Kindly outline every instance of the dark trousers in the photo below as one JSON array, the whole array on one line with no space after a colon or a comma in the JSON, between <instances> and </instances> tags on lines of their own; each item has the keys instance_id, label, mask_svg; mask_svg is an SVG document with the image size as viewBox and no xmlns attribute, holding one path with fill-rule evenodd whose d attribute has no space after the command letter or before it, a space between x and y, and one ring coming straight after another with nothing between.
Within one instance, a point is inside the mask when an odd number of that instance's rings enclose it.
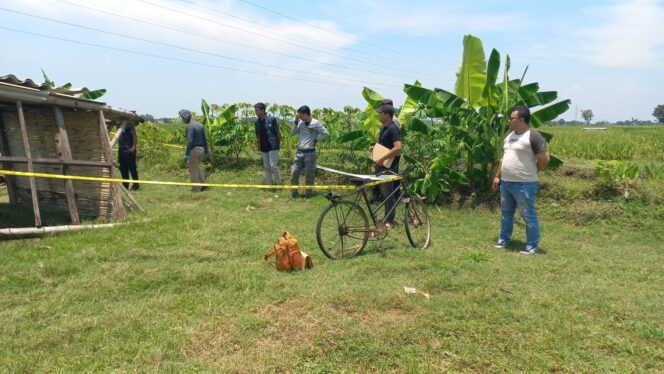
<instances>
[{"instance_id":1,"label":"dark trousers","mask_svg":"<svg viewBox=\"0 0 664 374\"><path fill-rule=\"evenodd\" d=\"M131 152L128 150L124 150L120 149L118 153L120 171L123 179L129 179L129 173L131 173L132 178L135 182L139 179L137 170L136 157L136 153ZM122 183L125 188L129 188L129 182L124 182ZM134 189L138 189L138 183L133 183L132 188Z\"/></svg>"},{"instance_id":2,"label":"dark trousers","mask_svg":"<svg viewBox=\"0 0 664 374\"><path fill-rule=\"evenodd\" d=\"M398 188L400 184L399 181L383 183L378 185L385 202L385 218L383 222L393 224L395 221L396 209L393 209L395 206L397 194L392 194L393 191ZM376 175L393 175L398 173L399 162L396 158L390 168L387 168L383 166L376 166Z\"/></svg>"}]
</instances>

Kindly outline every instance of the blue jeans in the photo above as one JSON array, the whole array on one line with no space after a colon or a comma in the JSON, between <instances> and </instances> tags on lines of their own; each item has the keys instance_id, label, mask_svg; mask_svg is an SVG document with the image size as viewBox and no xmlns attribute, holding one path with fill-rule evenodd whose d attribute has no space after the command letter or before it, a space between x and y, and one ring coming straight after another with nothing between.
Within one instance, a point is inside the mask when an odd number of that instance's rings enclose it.
<instances>
[{"instance_id":1,"label":"blue jeans","mask_svg":"<svg viewBox=\"0 0 664 374\"><path fill-rule=\"evenodd\" d=\"M537 248L540 238L540 230L535 203L535 196L539 188L539 182L513 182L501 181L500 187L501 207L501 228L499 241L507 243L511 239L513 228L515 210L517 207L526 223L526 240L527 248Z\"/></svg>"}]
</instances>

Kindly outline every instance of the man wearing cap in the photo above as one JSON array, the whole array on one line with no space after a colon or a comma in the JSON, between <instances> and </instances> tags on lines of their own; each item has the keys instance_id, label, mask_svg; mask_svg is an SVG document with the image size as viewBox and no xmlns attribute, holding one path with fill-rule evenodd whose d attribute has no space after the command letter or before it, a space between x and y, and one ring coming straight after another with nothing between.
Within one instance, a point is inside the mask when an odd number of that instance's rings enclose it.
<instances>
[{"instance_id":1,"label":"man wearing cap","mask_svg":"<svg viewBox=\"0 0 664 374\"><path fill-rule=\"evenodd\" d=\"M266 114L266 107L264 103L260 102L254 105L254 107L257 118L254 123L258 144L258 149L262 155L266 185L272 185L273 175L277 185L281 185L281 177L278 165L278 154L280 147L280 142L281 136L276 118Z\"/></svg>"},{"instance_id":2,"label":"man wearing cap","mask_svg":"<svg viewBox=\"0 0 664 374\"><path fill-rule=\"evenodd\" d=\"M187 124L186 130L187 144L184 158L187 162L188 170L189 168L190 179L192 183L206 183L200 164L203 158L209 158L208 145L203 125L195 120L194 120L190 111L183 109L179 113L182 122ZM193 192L200 192L206 190L208 186L195 186L191 188Z\"/></svg>"},{"instance_id":3,"label":"man wearing cap","mask_svg":"<svg viewBox=\"0 0 664 374\"><path fill-rule=\"evenodd\" d=\"M399 154L402 147L399 126L395 123L394 118L395 109L392 105L382 104L377 110L379 114L379 119L382 124L379 135L378 143L390 150L381 157L375 160L376 170L376 175L394 175L398 173L400 158ZM392 228L395 224L394 218L396 212L394 208L396 200L395 196L391 195L397 185L398 181L379 184L382 196L385 200L385 215L384 222L387 228ZM383 166L384 161L394 158L389 168ZM373 150L371 146L370 151Z\"/></svg>"},{"instance_id":4,"label":"man wearing cap","mask_svg":"<svg viewBox=\"0 0 664 374\"><path fill-rule=\"evenodd\" d=\"M315 173L316 153L315 147L318 142L327 139L329 135L328 130L316 119L312 118L309 106L303 106L298 109L294 123L291 131L291 135L298 135L298 141L297 150L292 167L292 171L291 184L295 186L299 185L299 175L304 168L306 179L306 185L313 185ZM295 199L298 195L298 189L292 189L291 196ZM305 189L305 197L311 197L312 189Z\"/></svg>"}]
</instances>

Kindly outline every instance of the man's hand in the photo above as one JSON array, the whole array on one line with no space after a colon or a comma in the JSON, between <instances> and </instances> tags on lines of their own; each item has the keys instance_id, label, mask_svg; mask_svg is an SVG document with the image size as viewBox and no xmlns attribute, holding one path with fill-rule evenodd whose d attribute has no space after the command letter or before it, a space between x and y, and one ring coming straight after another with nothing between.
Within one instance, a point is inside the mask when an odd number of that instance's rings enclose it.
<instances>
[{"instance_id":1,"label":"man's hand","mask_svg":"<svg viewBox=\"0 0 664 374\"><path fill-rule=\"evenodd\" d=\"M492 189L495 191L499 190L500 182L501 182L499 177L497 176L495 177L494 178L492 184Z\"/></svg>"},{"instance_id":2,"label":"man's hand","mask_svg":"<svg viewBox=\"0 0 664 374\"><path fill-rule=\"evenodd\" d=\"M137 151L136 147L132 147L129 151L131 153L136 153Z\"/></svg>"},{"instance_id":3,"label":"man's hand","mask_svg":"<svg viewBox=\"0 0 664 374\"><path fill-rule=\"evenodd\" d=\"M375 161L375 165L378 166L382 166L385 159L385 157L382 157L376 160Z\"/></svg>"}]
</instances>

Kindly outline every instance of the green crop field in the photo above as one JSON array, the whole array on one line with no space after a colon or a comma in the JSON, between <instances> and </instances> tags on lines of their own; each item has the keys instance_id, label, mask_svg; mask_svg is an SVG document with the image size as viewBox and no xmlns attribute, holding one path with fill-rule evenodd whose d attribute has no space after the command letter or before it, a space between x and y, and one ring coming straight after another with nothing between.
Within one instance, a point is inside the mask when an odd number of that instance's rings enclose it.
<instances>
[{"instance_id":1,"label":"green crop field","mask_svg":"<svg viewBox=\"0 0 664 374\"><path fill-rule=\"evenodd\" d=\"M659 161L664 161L664 129L660 126L610 126L604 131L589 131L577 126L547 126L542 129L555 135L549 147L551 152L560 156L573 159L596 160L594 159L607 160Z\"/></svg>"}]
</instances>

